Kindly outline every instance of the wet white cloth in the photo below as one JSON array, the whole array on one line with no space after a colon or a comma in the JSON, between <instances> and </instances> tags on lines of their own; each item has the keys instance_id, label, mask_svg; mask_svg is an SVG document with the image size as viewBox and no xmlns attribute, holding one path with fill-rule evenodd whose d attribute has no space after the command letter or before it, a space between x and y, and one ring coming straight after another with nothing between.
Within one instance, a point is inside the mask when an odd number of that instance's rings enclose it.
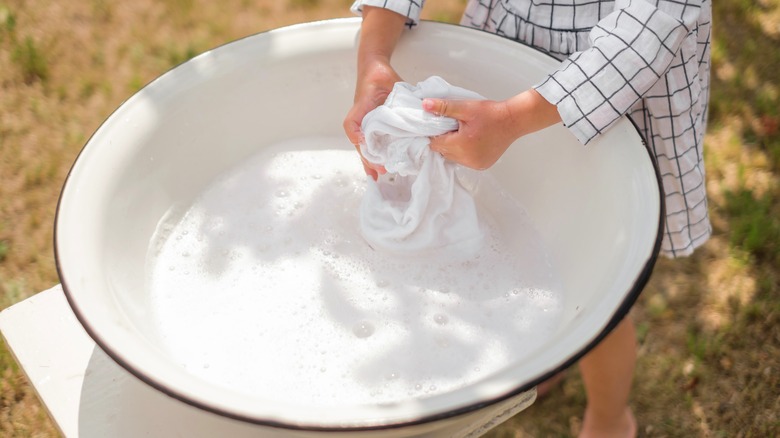
<instances>
[{"instance_id":1,"label":"wet white cloth","mask_svg":"<svg viewBox=\"0 0 780 438\"><path fill-rule=\"evenodd\" d=\"M433 76L415 86L402 82L396 83L386 102L366 115L361 123L365 141L361 146L361 154L371 163L383 165L388 172L375 181L369 178L362 204L360 220L362 235L373 248L401 254L426 253L444 250L466 256L479 250L482 243L483 235L472 193L464 187L456 173L458 164L447 160L429 148L430 137L458 129L458 122L452 118L433 115L421 109L423 98L485 99L478 94L449 84L440 77Z\"/></svg>"}]
</instances>

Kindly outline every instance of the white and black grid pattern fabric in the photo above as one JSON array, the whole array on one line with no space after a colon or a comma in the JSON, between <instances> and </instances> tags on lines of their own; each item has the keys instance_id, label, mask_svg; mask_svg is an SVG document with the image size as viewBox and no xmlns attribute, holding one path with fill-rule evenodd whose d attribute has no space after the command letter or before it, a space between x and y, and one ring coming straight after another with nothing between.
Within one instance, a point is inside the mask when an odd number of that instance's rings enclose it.
<instances>
[{"instance_id":1,"label":"white and black grid pattern fabric","mask_svg":"<svg viewBox=\"0 0 780 438\"><path fill-rule=\"evenodd\" d=\"M663 179L667 214L661 252L671 257L688 255L710 237L711 229L707 208L702 144L706 123L709 86L711 11L711 0L469 0L461 24L489 31L530 45L562 60L560 68L535 87L539 93L556 106L567 128L584 144L606 130L622 115L628 115L634 121L656 158ZM358 14L364 4L386 8L408 17L410 26L418 22L423 0L357 0L352 9Z\"/></svg>"},{"instance_id":2,"label":"white and black grid pattern fabric","mask_svg":"<svg viewBox=\"0 0 780 438\"><path fill-rule=\"evenodd\" d=\"M352 12L358 14L362 13L362 6L365 5L384 8L391 10L399 14L407 17L407 26L411 28L419 22L420 13L425 0L372 0L368 1L356 0L351 7Z\"/></svg>"}]
</instances>

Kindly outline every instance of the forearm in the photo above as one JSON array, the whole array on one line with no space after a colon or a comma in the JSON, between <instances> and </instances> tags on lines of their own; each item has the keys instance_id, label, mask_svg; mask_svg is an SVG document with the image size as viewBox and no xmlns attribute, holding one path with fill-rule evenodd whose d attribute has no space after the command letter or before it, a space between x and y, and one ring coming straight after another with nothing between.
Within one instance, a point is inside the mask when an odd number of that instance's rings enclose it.
<instances>
[{"instance_id":1,"label":"forearm","mask_svg":"<svg viewBox=\"0 0 780 438\"><path fill-rule=\"evenodd\" d=\"M401 80L390 64L390 59L402 32L407 19L406 17L387 9L367 6L363 6L362 11L363 19L358 44L357 69L357 80L353 105L347 114L343 124L345 132L351 143L357 146L362 142L363 135L361 129L362 121L366 114L383 103L391 92L395 83ZM378 172L383 172L381 168L374 168L364 160L363 163L367 174L376 179Z\"/></svg>"},{"instance_id":2,"label":"forearm","mask_svg":"<svg viewBox=\"0 0 780 438\"><path fill-rule=\"evenodd\" d=\"M511 134L515 138L519 138L525 135L532 133L561 122L561 117L556 106L550 103L534 89L530 89L505 101L508 114L511 121L511 125L515 131Z\"/></svg>"},{"instance_id":3,"label":"forearm","mask_svg":"<svg viewBox=\"0 0 780 438\"><path fill-rule=\"evenodd\" d=\"M363 20L359 39L357 72L359 78L364 77L369 70L379 64L389 66L391 57L403 30L407 18L390 10L376 7L364 6L363 11Z\"/></svg>"}]
</instances>

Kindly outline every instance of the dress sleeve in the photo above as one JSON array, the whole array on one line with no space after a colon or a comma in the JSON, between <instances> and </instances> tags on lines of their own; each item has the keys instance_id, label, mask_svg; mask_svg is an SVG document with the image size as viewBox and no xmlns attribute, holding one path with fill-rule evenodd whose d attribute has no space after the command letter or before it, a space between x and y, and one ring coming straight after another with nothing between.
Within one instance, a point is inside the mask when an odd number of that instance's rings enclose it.
<instances>
[{"instance_id":1,"label":"dress sleeve","mask_svg":"<svg viewBox=\"0 0 780 438\"><path fill-rule=\"evenodd\" d=\"M591 45L590 49L572 54L559 69L534 88L547 100L556 105L564 123L584 145L607 128L632 108L669 69L684 40L696 27L701 9L702 0L617 0L614 12L603 18L592 30L589 36Z\"/></svg>"},{"instance_id":2,"label":"dress sleeve","mask_svg":"<svg viewBox=\"0 0 780 438\"><path fill-rule=\"evenodd\" d=\"M407 17L407 26L412 27L419 23L421 10L425 0L357 0L351 5L351 10L354 14L358 15L362 14L362 10L363 6L370 6L384 8L390 10Z\"/></svg>"}]
</instances>

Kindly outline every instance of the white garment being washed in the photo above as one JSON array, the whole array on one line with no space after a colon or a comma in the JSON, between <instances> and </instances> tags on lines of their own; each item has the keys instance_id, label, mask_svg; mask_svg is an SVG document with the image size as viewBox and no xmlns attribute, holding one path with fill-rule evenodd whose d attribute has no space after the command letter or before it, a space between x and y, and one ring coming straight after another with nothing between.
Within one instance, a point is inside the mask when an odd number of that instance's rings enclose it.
<instances>
[{"instance_id":1,"label":"white garment being washed","mask_svg":"<svg viewBox=\"0 0 780 438\"><path fill-rule=\"evenodd\" d=\"M480 249L483 235L472 193L464 187L456 174L457 165L429 149L430 137L458 129L458 122L452 118L432 115L421 108L423 98L485 99L478 94L449 84L440 77L433 76L415 85L401 82L396 83L386 102L366 115L361 124L366 141L361 146L361 154L371 163L382 165L388 170L375 181L369 178L361 209L361 230L364 237L372 247L400 254L415 254L445 251L466 257Z\"/></svg>"}]
</instances>

